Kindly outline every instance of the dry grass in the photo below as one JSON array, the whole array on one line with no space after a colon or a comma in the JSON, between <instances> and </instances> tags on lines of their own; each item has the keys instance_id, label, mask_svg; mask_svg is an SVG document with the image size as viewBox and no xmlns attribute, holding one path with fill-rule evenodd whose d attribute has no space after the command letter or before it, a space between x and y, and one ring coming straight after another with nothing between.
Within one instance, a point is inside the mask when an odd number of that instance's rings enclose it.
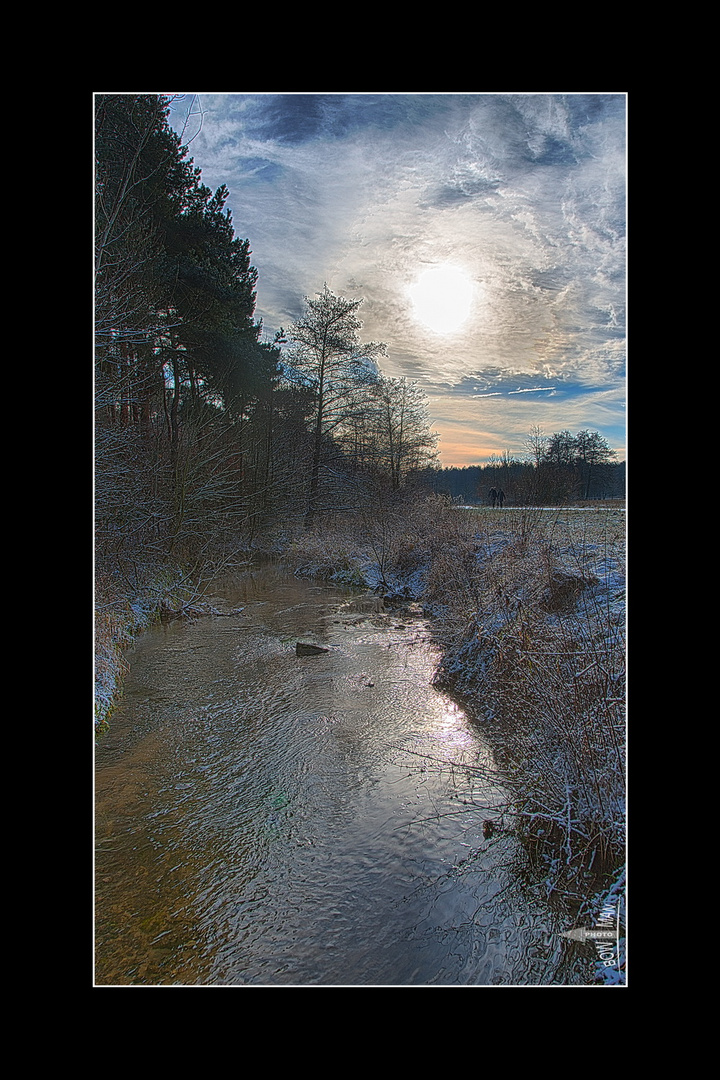
<instances>
[{"instance_id":1,"label":"dry grass","mask_svg":"<svg viewBox=\"0 0 720 1080\"><path fill-rule=\"evenodd\" d=\"M132 640L134 619L129 605L120 603L110 581L102 575L98 575L95 591L94 643L94 666L95 670L94 709L96 730L103 730L106 726L119 692L128 667L124 654Z\"/></svg>"},{"instance_id":2,"label":"dry grass","mask_svg":"<svg viewBox=\"0 0 720 1080\"><path fill-rule=\"evenodd\" d=\"M122 691L122 684L128 669L127 652L139 633L160 618L201 612L201 605L196 607L200 593L197 581L192 575L182 572L179 567L161 568L149 563L145 565L133 564L133 578L119 574L113 576L102 571L97 572L95 582L94 609L94 710L96 734L104 731Z\"/></svg>"},{"instance_id":3,"label":"dry grass","mask_svg":"<svg viewBox=\"0 0 720 1080\"><path fill-rule=\"evenodd\" d=\"M624 520L620 510L464 512L464 536L459 524L432 563L426 596L437 616L445 653L437 681L459 693L474 711L488 719L504 780L512 794L517 827L531 851L552 856L565 872L616 864L624 848L625 740L625 708Z\"/></svg>"}]
</instances>

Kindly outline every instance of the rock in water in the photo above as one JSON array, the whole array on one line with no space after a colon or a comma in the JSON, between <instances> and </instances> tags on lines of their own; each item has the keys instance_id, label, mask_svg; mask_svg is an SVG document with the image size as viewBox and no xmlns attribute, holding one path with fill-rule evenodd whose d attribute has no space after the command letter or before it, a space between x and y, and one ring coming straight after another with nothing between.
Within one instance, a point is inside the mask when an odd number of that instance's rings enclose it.
<instances>
[{"instance_id":1,"label":"rock in water","mask_svg":"<svg viewBox=\"0 0 720 1080\"><path fill-rule=\"evenodd\" d=\"M328 648L318 646L301 642L296 642L296 656L303 656L316 655L328 652Z\"/></svg>"}]
</instances>

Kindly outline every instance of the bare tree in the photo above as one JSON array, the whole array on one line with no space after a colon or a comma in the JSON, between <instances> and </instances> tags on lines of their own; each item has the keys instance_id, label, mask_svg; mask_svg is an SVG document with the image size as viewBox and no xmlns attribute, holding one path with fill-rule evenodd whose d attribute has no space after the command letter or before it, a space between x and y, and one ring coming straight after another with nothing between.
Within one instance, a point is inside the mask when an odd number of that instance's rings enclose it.
<instances>
[{"instance_id":1,"label":"bare tree","mask_svg":"<svg viewBox=\"0 0 720 1080\"><path fill-rule=\"evenodd\" d=\"M286 372L290 380L307 389L312 397L312 461L309 479L306 526L312 525L319 510L320 479L324 453L331 439L353 420L367 411L378 376L376 358L386 351L383 343L361 344L357 335L362 325L356 314L363 300L338 297L326 286L314 299L306 298L306 311L288 332L289 346L285 361Z\"/></svg>"},{"instance_id":2,"label":"bare tree","mask_svg":"<svg viewBox=\"0 0 720 1080\"><path fill-rule=\"evenodd\" d=\"M381 377L376 388L378 453L381 466L389 473L393 492L399 490L406 477L410 474L434 463L437 456L436 446L438 434L431 431L428 417L427 400L419 385L406 379L388 379Z\"/></svg>"}]
</instances>

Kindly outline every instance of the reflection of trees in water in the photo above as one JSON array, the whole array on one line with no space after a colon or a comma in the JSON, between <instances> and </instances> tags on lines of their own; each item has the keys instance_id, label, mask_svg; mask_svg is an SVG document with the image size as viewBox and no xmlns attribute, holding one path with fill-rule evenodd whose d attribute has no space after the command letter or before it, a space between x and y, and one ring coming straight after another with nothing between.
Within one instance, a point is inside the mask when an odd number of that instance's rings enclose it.
<instances>
[{"instance_id":1,"label":"reflection of trees in water","mask_svg":"<svg viewBox=\"0 0 720 1080\"><path fill-rule=\"evenodd\" d=\"M485 724L481 734L493 745L470 760L455 760L428 753L406 752L414 762L409 767L443 777L459 805L446 807L424 818L427 823L451 816L463 830L463 818L467 818L466 834L470 843L468 854L454 863L446 872L419 884L411 893L417 900L425 896L429 912L442 913L442 895L457 889L462 901L448 923L442 919L434 929L439 941L454 937L465 946L470 966L475 955L480 975L484 955L477 940L485 941L489 950L500 950L503 941L508 947L509 966L492 981L507 983L516 977L521 983L585 985L594 981L596 952L589 943L569 942L561 936L585 915L607 882L607 875L591 868L570 868L565 874L557 859L557 848L549 843L545 849L528 842L518 825L518 816L502 770L507 759L504 733L496 730L493 737ZM518 912L533 913L524 922L524 929L517 926ZM516 930L522 942L521 955L517 955ZM538 925L538 915L545 924Z\"/></svg>"},{"instance_id":2,"label":"reflection of trees in water","mask_svg":"<svg viewBox=\"0 0 720 1080\"><path fill-rule=\"evenodd\" d=\"M416 936L430 936L456 958L459 982L482 985L586 985L593 981L595 954L593 948L563 939L562 933L577 923L579 901L566 894L554 893L549 899L545 893L545 875L535 872L518 841L509 830L497 832L442 874L419 883L403 897L402 904L425 907L423 919L413 928ZM475 818L478 810L468 805L460 813Z\"/></svg>"}]
</instances>

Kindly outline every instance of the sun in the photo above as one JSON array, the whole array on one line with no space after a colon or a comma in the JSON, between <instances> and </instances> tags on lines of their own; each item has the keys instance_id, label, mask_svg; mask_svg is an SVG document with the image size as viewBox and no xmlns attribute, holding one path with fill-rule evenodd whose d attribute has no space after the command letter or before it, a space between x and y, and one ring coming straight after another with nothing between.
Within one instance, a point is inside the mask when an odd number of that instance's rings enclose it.
<instances>
[{"instance_id":1,"label":"sun","mask_svg":"<svg viewBox=\"0 0 720 1080\"><path fill-rule=\"evenodd\" d=\"M446 263L428 269L421 273L414 284L408 289L413 304L415 317L426 327L438 334L449 334L455 332L466 322L471 310L473 298L473 283L462 270L452 264Z\"/></svg>"}]
</instances>

